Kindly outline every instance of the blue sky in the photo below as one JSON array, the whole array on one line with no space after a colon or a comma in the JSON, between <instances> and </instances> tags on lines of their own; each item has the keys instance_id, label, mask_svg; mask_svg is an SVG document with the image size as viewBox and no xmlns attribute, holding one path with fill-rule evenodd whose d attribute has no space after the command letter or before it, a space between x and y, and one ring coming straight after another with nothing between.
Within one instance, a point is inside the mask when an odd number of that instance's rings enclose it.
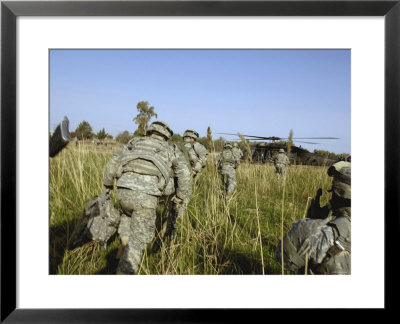
<instances>
[{"instance_id":1,"label":"blue sky","mask_svg":"<svg viewBox=\"0 0 400 324\"><path fill-rule=\"evenodd\" d=\"M206 136L207 126L211 127L214 138L220 137L216 133L240 133L250 135L288 137L292 128L295 137L338 137L338 140L316 140L317 145L298 143L310 150L321 149L339 153L351 153L351 106L350 50L50 50L50 130L54 129L65 115L69 118L71 132L84 120L89 121L95 133L103 128L115 137L119 133L126 130L133 132L137 126L132 120L137 114L136 104L140 101L148 101L158 115L158 120L166 121L175 133L182 134L188 128L197 130L201 136ZM228 139L234 139L233 135L224 137Z\"/></svg>"}]
</instances>

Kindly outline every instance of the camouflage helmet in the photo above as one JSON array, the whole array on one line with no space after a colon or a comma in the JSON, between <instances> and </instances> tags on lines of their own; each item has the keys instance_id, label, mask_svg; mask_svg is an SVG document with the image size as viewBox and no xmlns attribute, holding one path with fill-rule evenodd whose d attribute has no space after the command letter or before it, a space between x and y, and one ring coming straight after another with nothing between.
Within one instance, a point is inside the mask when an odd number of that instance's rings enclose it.
<instances>
[{"instance_id":1,"label":"camouflage helmet","mask_svg":"<svg viewBox=\"0 0 400 324\"><path fill-rule=\"evenodd\" d=\"M155 131L163 135L168 139L173 135L173 131L170 129L168 124L162 121L156 121L152 123L147 130L147 134L151 133L151 132Z\"/></svg>"},{"instance_id":2,"label":"camouflage helmet","mask_svg":"<svg viewBox=\"0 0 400 324\"><path fill-rule=\"evenodd\" d=\"M233 142L233 147L238 148L239 146L237 142Z\"/></svg>"},{"instance_id":3,"label":"camouflage helmet","mask_svg":"<svg viewBox=\"0 0 400 324\"><path fill-rule=\"evenodd\" d=\"M224 147L225 148L232 148L232 143L228 142L225 142Z\"/></svg>"},{"instance_id":4,"label":"camouflage helmet","mask_svg":"<svg viewBox=\"0 0 400 324\"><path fill-rule=\"evenodd\" d=\"M199 134L194 130L189 130L191 129L187 130L186 130L183 135L183 137L190 137L195 139L196 140L199 136Z\"/></svg>"},{"instance_id":5,"label":"camouflage helmet","mask_svg":"<svg viewBox=\"0 0 400 324\"><path fill-rule=\"evenodd\" d=\"M341 161L332 165L328 170L328 175L333 177L332 184L332 192L338 196L347 199L351 199L351 163L346 161Z\"/></svg>"},{"instance_id":6,"label":"camouflage helmet","mask_svg":"<svg viewBox=\"0 0 400 324\"><path fill-rule=\"evenodd\" d=\"M282 149L279 149L280 154L281 153L284 153L285 152L284 149L280 148Z\"/></svg>"}]
</instances>

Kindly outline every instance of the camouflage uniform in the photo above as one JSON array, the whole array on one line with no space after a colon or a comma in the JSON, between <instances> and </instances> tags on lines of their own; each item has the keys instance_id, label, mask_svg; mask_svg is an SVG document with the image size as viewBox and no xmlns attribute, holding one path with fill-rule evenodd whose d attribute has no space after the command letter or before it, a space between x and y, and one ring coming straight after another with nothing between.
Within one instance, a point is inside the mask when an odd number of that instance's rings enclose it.
<instances>
[{"instance_id":1,"label":"camouflage uniform","mask_svg":"<svg viewBox=\"0 0 400 324\"><path fill-rule=\"evenodd\" d=\"M108 163L104 174L103 183L106 188L112 188L114 180L116 178L116 196L123 213L118 231L122 242L123 252L116 273L127 274L135 274L138 270L143 252L147 244L153 240L155 233L156 210L160 196L169 195L175 192L176 200L181 202L179 210L181 215L188 203L191 193L191 181L190 172L186 161L182 153L176 145L170 145L166 140L173 134L166 123L160 122L155 122L150 125L146 136L133 138L121 149L114 154ZM177 187L173 186L175 177Z\"/></svg>"},{"instance_id":2,"label":"camouflage uniform","mask_svg":"<svg viewBox=\"0 0 400 324\"><path fill-rule=\"evenodd\" d=\"M187 150L192 170L192 174L193 178L196 177L199 172L206 166L208 151L204 146L196 141L199 135L196 131L192 130L186 130L184 134L184 144Z\"/></svg>"},{"instance_id":3,"label":"camouflage uniform","mask_svg":"<svg viewBox=\"0 0 400 324\"><path fill-rule=\"evenodd\" d=\"M222 178L225 194L229 195L233 192L236 186L236 169L239 163L238 158L234 153L232 149L232 143L225 143L223 151L217 155L216 160L216 164L220 170Z\"/></svg>"},{"instance_id":4,"label":"camouflage uniform","mask_svg":"<svg viewBox=\"0 0 400 324\"><path fill-rule=\"evenodd\" d=\"M243 155L243 154L242 150L241 150L236 142L235 143L234 141L232 150L235 155L237 158L238 164L240 164L240 160L242 159Z\"/></svg>"},{"instance_id":5,"label":"camouflage uniform","mask_svg":"<svg viewBox=\"0 0 400 324\"><path fill-rule=\"evenodd\" d=\"M286 154L285 154L283 149L280 149L279 152L273 159L276 171L276 177L279 179L282 175L282 182L285 180L286 176L286 167L289 163L290 165L289 159Z\"/></svg>"},{"instance_id":6,"label":"camouflage uniform","mask_svg":"<svg viewBox=\"0 0 400 324\"><path fill-rule=\"evenodd\" d=\"M284 261L286 269L295 270L303 268L305 265L306 254L309 256L308 263L309 272L313 274L351 274L351 163L344 161L335 164L329 168L328 174L333 177L332 186L332 198L329 204L332 211L332 216L320 219L314 219L306 218L294 223L290 232L285 235L283 241ZM276 248L276 260L281 263L281 241Z\"/></svg>"}]
</instances>

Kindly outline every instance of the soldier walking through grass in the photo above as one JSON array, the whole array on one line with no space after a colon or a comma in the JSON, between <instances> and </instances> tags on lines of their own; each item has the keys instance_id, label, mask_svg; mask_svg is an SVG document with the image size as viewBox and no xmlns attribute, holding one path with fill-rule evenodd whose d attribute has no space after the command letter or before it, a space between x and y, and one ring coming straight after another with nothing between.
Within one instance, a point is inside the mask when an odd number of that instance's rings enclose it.
<instances>
[{"instance_id":1,"label":"soldier walking through grass","mask_svg":"<svg viewBox=\"0 0 400 324\"><path fill-rule=\"evenodd\" d=\"M230 142L226 142L224 145L223 151L217 155L216 160L216 164L222 176L222 180L224 189L225 197L228 198L230 197L235 189L236 185L236 169L239 164L238 157L234 154L233 149L232 151L233 146Z\"/></svg>"},{"instance_id":2,"label":"soldier walking through grass","mask_svg":"<svg viewBox=\"0 0 400 324\"><path fill-rule=\"evenodd\" d=\"M328 170L328 175L333 177L331 190L332 196L328 205L321 208L319 204L319 198L323 190L318 190L317 197L311 204L307 217L293 224L291 231L283 237L283 248L280 241L276 249L276 260L281 263L282 258L281 255L283 249L284 261L284 267L294 271L305 267L306 263L308 264L308 272L312 274L351 274L351 163L346 161L341 161L331 166ZM332 211L332 215L328 216L330 211Z\"/></svg>"},{"instance_id":3,"label":"soldier walking through grass","mask_svg":"<svg viewBox=\"0 0 400 324\"><path fill-rule=\"evenodd\" d=\"M274 164L276 171L276 175L277 179L280 179L281 178L282 183L283 183L286 177L286 166L290 164L290 163L289 159L285 153L284 149L279 149L279 151L273 159Z\"/></svg>"},{"instance_id":4,"label":"soldier walking through grass","mask_svg":"<svg viewBox=\"0 0 400 324\"><path fill-rule=\"evenodd\" d=\"M178 211L178 217L182 215L188 204L192 190L190 170L182 153L176 145L166 142L174 134L166 122L156 121L150 125L145 136L133 138L122 148L113 155L106 167L103 179L104 186L109 190L113 189L114 179L116 179L116 196L123 213L118 230L121 240L121 247L117 254L120 259L117 269L117 274L134 274L138 272L143 252L146 247L154 238L156 227L156 213L159 197L175 194L172 200Z\"/></svg>"},{"instance_id":5,"label":"soldier walking through grass","mask_svg":"<svg viewBox=\"0 0 400 324\"><path fill-rule=\"evenodd\" d=\"M206 165L208 153L208 151L201 143L197 142L199 135L196 131L192 130L186 130L183 135L184 140L184 144L187 150L192 170L192 175L194 179Z\"/></svg>"}]
</instances>

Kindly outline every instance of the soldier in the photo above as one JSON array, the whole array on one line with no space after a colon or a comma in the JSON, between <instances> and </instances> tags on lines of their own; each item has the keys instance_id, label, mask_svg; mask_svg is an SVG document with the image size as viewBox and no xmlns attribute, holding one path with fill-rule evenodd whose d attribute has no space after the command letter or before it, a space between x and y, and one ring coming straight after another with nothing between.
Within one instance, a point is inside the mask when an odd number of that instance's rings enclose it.
<instances>
[{"instance_id":1,"label":"soldier","mask_svg":"<svg viewBox=\"0 0 400 324\"><path fill-rule=\"evenodd\" d=\"M240 164L240 160L241 160L243 156L243 152L242 151L239 147L238 143L236 142L234 142L233 145L233 149L232 149L234 153L237 157L238 164L239 162Z\"/></svg>"},{"instance_id":2,"label":"soldier","mask_svg":"<svg viewBox=\"0 0 400 324\"><path fill-rule=\"evenodd\" d=\"M192 170L192 175L194 179L200 171L206 166L208 151L204 146L196 141L199 135L196 131L192 130L186 130L183 136L184 140L184 144L187 150Z\"/></svg>"},{"instance_id":3,"label":"soldier","mask_svg":"<svg viewBox=\"0 0 400 324\"><path fill-rule=\"evenodd\" d=\"M304 267L307 259L309 273L314 274L351 274L351 163L346 161L342 161L334 164L328 170L328 175L333 177L331 190L332 196L328 205L321 208L319 205L319 197L322 193L321 189L318 190L317 197L313 202L308 212L308 217L294 223L291 231L284 236L283 241L283 250L285 267L293 271ZM281 241L276 248L276 260L281 263ZM332 212L332 216L328 217L330 209Z\"/></svg>"},{"instance_id":4,"label":"soldier","mask_svg":"<svg viewBox=\"0 0 400 324\"><path fill-rule=\"evenodd\" d=\"M276 172L276 176L278 179L282 176L281 181L282 179L282 183L283 183L286 177L286 166L290 164L290 163L289 159L285 153L284 149L279 149L279 151L276 155L273 160L275 166Z\"/></svg>"},{"instance_id":5,"label":"soldier","mask_svg":"<svg viewBox=\"0 0 400 324\"><path fill-rule=\"evenodd\" d=\"M222 177L223 185L226 198L230 197L236 186L236 169L239 163L238 158L234 153L232 149L233 147L231 143L227 142L224 145L223 151L217 155L216 160L216 165L220 170Z\"/></svg>"},{"instance_id":6,"label":"soldier","mask_svg":"<svg viewBox=\"0 0 400 324\"><path fill-rule=\"evenodd\" d=\"M182 215L189 201L192 189L190 170L182 153L176 145L167 143L167 140L174 134L165 122L157 121L150 124L145 137L134 137L121 149L114 154L108 163L104 174L103 183L106 188L110 190L113 188L114 179L116 179L116 196L123 213L118 231L122 243L118 255L120 259L117 269L117 274L134 274L138 272L143 252L147 244L152 241L155 235L156 210L160 196L169 196L175 191L175 195L172 199L178 212L178 217Z\"/></svg>"}]
</instances>

